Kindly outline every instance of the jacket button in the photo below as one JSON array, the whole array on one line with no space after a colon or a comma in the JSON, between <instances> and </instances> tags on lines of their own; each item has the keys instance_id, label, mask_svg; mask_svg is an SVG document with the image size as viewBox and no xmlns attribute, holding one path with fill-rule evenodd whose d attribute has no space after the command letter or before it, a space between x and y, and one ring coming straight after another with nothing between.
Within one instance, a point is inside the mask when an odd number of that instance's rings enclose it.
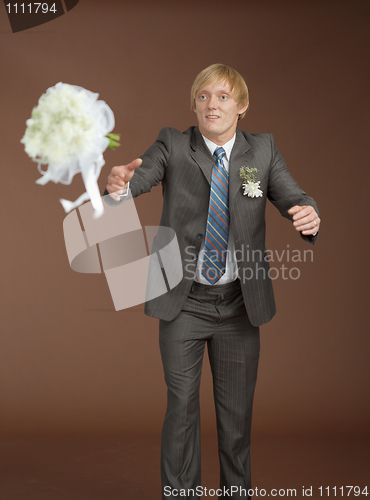
<instances>
[{"instance_id":1,"label":"jacket button","mask_svg":"<svg viewBox=\"0 0 370 500\"><path fill-rule=\"evenodd\" d=\"M203 234L202 233L198 233L197 236L198 239L202 239L203 238Z\"/></svg>"}]
</instances>

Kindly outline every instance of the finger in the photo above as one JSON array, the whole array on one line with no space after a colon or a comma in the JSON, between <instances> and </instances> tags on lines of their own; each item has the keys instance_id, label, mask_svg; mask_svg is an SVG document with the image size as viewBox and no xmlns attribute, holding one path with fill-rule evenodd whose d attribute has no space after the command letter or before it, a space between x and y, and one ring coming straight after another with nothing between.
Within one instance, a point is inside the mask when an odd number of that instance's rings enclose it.
<instances>
[{"instance_id":1,"label":"finger","mask_svg":"<svg viewBox=\"0 0 370 500\"><path fill-rule=\"evenodd\" d=\"M288 214L293 215L299 212L304 208L306 207L304 206L300 206L296 205L292 207L288 210Z\"/></svg>"},{"instance_id":2,"label":"finger","mask_svg":"<svg viewBox=\"0 0 370 500\"><path fill-rule=\"evenodd\" d=\"M112 167L110 175L116 176L120 177L129 171L133 171L137 168L142 164L142 158L138 158L126 165L121 165Z\"/></svg>"},{"instance_id":3,"label":"finger","mask_svg":"<svg viewBox=\"0 0 370 500\"><path fill-rule=\"evenodd\" d=\"M300 232L304 235L313 235L317 233L318 233L319 229L319 226L315 226L317 227Z\"/></svg>"},{"instance_id":4,"label":"finger","mask_svg":"<svg viewBox=\"0 0 370 500\"><path fill-rule=\"evenodd\" d=\"M305 216L311 213L316 217L318 217L314 209L311 205L308 205L298 206L297 205L292 207L288 210L289 215L293 215L293 220L296 220Z\"/></svg>"},{"instance_id":5,"label":"finger","mask_svg":"<svg viewBox=\"0 0 370 500\"><path fill-rule=\"evenodd\" d=\"M126 183L125 182L122 178L116 175L109 175L107 181L108 179L108 185L115 186L119 186L120 188L124 187Z\"/></svg>"},{"instance_id":6,"label":"finger","mask_svg":"<svg viewBox=\"0 0 370 500\"><path fill-rule=\"evenodd\" d=\"M109 186L107 185L106 189L111 197L115 200L118 201L122 200L121 199L119 195L123 195L125 191L124 189L117 187L119 188L114 188L111 186Z\"/></svg>"},{"instance_id":7,"label":"finger","mask_svg":"<svg viewBox=\"0 0 370 500\"><path fill-rule=\"evenodd\" d=\"M318 232L320 225L320 219L318 218L314 220L299 226L294 227L296 230L301 232L304 234L312 234L316 232Z\"/></svg>"},{"instance_id":8,"label":"finger","mask_svg":"<svg viewBox=\"0 0 370 500\"><path fill-rule=\"evenodd\" d=\"M117 166L113 167L111 171L111 175L120 177L124 176L127 172L132 172L142 164L142 158L138 158L126 165Z\"/></svg>"},{"instance_id":9,"label":"finger","mask_svg":"<svg viewBox=\"0 0 370 500\"><path fill-rule=\"evenodd\" d=\"M306 224L312 223L315 219L315 216L311 214L309 214L309 215L297 218L298 219L294 219L293 225L296 227L301 227Z\"/></svg>"},{"instance_id":10,"label":"finger","mask_svg":"<svg viewBox=\"0 0 370 500\"><path fill-rule=\"evenodd\" d=\"M131 180L134 174L136 168L138 168L142 163L142 158L138 158L126 165L118 166L113 167L111 171L110 176L108 176L108 183L109 181L109 177L112 176L126 183Z\"/></svg>"},{"instance_id":11,"label":"finger","mask_svg":"<svg viewBox=\"0 0 370 500\"><path fill-rule=\"evenodd\" d=\"M304 218L305 217L312 215L312 221L316 216L317 218L317 215L313 207L311 206L305 206L300 208L302 209L293 216L293 220L299 220Z\"/></svg>"},{"instance_id":12,"label":"finger","mask_svg":"<svg viewBox=\"0 0 370 500\"><path fill-rule=\"evenodd\" d=\"M306 236L316 234L318 232L317 229L309 229L311 230L301 231L301 234L306 235Z\"/></svg>"},{"instance_id":13,"label":"finger","mask_svg":"<svg viewBox=\"0 0 370 500\"><path fill-rule=\"evenodd\" d=\"M116 176L120 177L124 171L125 167L124 165L119 165L121 166L116 166L112 167L110 174L112 176Z\"/></svg>"},{"instance_id":14,"label":"finger","mask_svg":"<svg viewBox=\"0 0 370 500\"><path fill-rule=\"evenodd\" d=\"M120 201L121 199L120 195L119 197L120 192L113 192L108 195L113 198L116 201Z\"/></svg>"},{"instance_id":15,"label":"finger","mask_svg":"<svg viewBox=\"0 0 370 500\"><path fill-rule=\"evenodd\" d=\"M130 170L134 171L137 168L142 164L142 160L141 158L137 158L125 166L126 169L132 171Z\"/></svg>"},{"instance_id":16,"label":"finger","mask_svg":"<svg viewBox=\"0 0 370 500\"><path fill-rule=\"evenodd\" d=\"M114 192L121 190L125 190L127 188L127 184L121 181L117 182L118 181L114 180L109 182L108 183L106 187L106 188L109 193Z\"/></svg>"}]
</instances>

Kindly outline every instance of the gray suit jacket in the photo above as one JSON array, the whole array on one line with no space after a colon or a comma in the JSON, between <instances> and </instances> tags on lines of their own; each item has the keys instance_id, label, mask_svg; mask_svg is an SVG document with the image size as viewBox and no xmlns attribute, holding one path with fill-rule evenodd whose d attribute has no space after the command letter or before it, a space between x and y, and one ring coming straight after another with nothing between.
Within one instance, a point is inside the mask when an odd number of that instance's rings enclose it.
<instances>
[{"instance_id":1,"label":"gray suit jacket","mask_svg":"<svg viewBox=\"0 0 370 500\"><path fill-rule=\"evenodd\" d=\"M276 147L271 134L250 134L237 129L235 142L231 155L229 167L229 192L230 226L233 231L243 298L250 321L255 327L270 320L276 312L272 283L268 273L269 265L265 252L265 208L267 198L273 203L284 217L292 219L287 210L295 205L312 205L318 213L315 201L302 191L289 172L283 159ZM180 249L183 266L183 279L178 285L167 293L147 302L145 306L145 314L168 321L174 319L179 313L188 295L194 279L197 260L206 229L213 159L197 127L191 127L182 133L172 128L163 128L154 144L141 156L143 163L136 171L130 183L131 192L133 197L149 191L154 186L162 182L163 196L163 209L160 225L172 228L176 233ZM253 198L243 195L242 182L239 176L240 166L257 167L257 176L263 193L263 197ZM310 243L315 243L316 237L302 237Z\"/></svg>"}]
</instances>

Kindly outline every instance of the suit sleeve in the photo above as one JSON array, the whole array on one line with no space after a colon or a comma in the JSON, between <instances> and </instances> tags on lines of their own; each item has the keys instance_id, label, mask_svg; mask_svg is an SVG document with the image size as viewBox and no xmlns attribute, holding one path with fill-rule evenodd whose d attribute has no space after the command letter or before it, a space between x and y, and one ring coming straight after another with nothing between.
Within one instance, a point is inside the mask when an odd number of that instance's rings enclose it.
<instances>
[{"instance_id":1,"label":"suit sleeve","mask_svg":"<svg viewBox=\"0 0 370 500\"><path fill-rule=\"evenodd\" d=\"M136 170L131 182L130 186L133 197L139 196L139 195L150 191L152 187L157 185L164 179L168 163L171 155L172 137L170 128L166 127L161 130L154 144L140 157L143 161L142 165L138 168Z\"/></svg>"},{"instance_id":2,"label":"suit sleeve","mask_svg":"<svg viewBox=\"0 0 370 500\"><path fill-rule=\"evenodd\" d=\"M292 216L287 212L290 208L296 205L302 206L307 205L312 205L319 215L319 212L316 202L301 189L298 184L293 178L290 173L282 156L276 147L274 139L271 134L271 164L267 197L281 213L285 217L292 221ZM313 244L317 238L317 233L315 236L309 235L304 235L300 233L301 237L306 241Z\"/></svg>"},{"instance_id":3,"label":"suit sleeve","mask_svg":"<svg viewBox=\"0 0 370 500\"><path fill-rule=\"evenodd\" d=\"M170 128L166 127L161 130L154 144L150 146L144 154L139 157L144 161L136 170L130 182L130 192L132 197L136 197L151 190L151 188L157 185L163 180L171 153L171 146L172 140ZM125 196L118 202L114 200L109 196L104 196L109 193L105 190L103 195L106 203L113 206L119 205L125 201Z\"/></svg>"}]
</instances>

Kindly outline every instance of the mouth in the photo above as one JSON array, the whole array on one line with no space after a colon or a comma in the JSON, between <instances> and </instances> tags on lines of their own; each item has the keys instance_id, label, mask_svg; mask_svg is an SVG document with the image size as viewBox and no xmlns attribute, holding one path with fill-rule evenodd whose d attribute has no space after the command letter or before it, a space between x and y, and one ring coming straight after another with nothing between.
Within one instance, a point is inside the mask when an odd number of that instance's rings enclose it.
<instances>
[{"instance_id":1,"label":"mouth","mask_svg":"<svg viewBox=\"0 0 370 500\"><path fill-rule=\"evenodd\" d=\"M215 120L219 118L219 116L217 115L206 115L206 119Z\"/></svg>"}]
</instances>

